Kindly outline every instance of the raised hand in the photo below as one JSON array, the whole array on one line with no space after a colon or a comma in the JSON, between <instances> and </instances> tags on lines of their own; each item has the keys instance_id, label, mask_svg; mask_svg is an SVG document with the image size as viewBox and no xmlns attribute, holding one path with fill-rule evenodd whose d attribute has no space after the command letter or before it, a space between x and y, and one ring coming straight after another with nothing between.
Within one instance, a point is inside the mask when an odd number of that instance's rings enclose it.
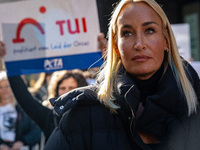
<instances>
[{"instance_id":1,"label":"raised hand","mask_svg":"<svg viewBox=\"0 0 200 150\"><path fill-rule=\"evenodd\" d=\"M0 56L2 57L6 55L6 51L5 42L4 44L1 40L0 42Z\"/></svg>"}]
</instances>

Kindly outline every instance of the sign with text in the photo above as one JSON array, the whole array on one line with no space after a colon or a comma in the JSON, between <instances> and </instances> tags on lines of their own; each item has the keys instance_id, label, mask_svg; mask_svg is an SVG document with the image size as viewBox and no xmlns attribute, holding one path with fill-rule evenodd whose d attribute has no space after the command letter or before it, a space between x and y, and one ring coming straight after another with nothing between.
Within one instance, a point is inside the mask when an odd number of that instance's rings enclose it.
<instances>
[{"instance_id":1,"label":"sign with text","mask_svg":"<svg viewBox=\"0 0 200 150\"><path fill-rule=\"evenodd\" d=\"M96 1L92 0L31 0L27 1L20 1L0 4L0 22L1 26L0 31L2 38L6 45L7 53L5 57L5 62L8 73L8 75L15 75L45 72L50 72L58 70L67 69L67 70L76 68L83 69L88 69L94 62L94 67L102 65L102 62L95 63L101 57L101 53L98 49L97 36L99 32L99 25Z\"/></svg>"}]
</instances>

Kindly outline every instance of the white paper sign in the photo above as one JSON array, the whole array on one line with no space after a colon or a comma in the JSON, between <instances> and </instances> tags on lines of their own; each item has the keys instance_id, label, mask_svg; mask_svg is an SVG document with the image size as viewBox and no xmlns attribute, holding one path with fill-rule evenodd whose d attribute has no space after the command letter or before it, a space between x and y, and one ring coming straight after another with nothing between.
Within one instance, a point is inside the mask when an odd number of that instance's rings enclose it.
<instances>
[{"instance_id":1,"label":"white paper sign","mask_svg":"<svg viewBox=\"0 0 200 150\"><path fill-rule=\"evenodd\" d=\"M2 38L6 45L7 50L7 54L5 58L6 66L8 71L8 75L14 75L53 71L61 69L73 69L75 68L86 69L101 57L101 54L97 48L97 36L99 32L99 24L97 10L96 1L92 0L31 0L27 1L23 1L0 4L0 22L1 26L0 33L2 34ZM95 65L100 66L100 63Z\"/></svg>"}]
</instances>

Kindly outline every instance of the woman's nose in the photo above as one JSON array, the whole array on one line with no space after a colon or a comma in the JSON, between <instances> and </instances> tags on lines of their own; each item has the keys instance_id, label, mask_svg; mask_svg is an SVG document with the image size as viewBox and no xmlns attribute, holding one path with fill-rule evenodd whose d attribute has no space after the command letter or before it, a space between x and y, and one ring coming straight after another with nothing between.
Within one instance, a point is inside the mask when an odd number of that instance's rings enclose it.
<instances>
[{"instance_id":1,"label":"woman's nose","mask_svg":"<svg viewBox=\"0 0 200 150\"><path fill-rule=\"evenodd\" d=\"M135 39L134 49L139 50L145 50L146 48L145 43L144 45L144 41L142 35L137 35Z\"/></svg>"}]
</instances>

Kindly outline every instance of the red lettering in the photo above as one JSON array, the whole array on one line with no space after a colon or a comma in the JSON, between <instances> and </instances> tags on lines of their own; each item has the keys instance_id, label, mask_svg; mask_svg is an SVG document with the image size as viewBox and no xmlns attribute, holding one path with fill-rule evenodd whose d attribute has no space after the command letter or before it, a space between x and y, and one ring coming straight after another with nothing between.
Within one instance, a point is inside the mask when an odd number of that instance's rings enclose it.
<instances>
[{"instance_id":1,"label":"red lettering","mask_svg":"<svg viewBox=\"0 0 200 150\"><path fill-rule=\"evenodd\" d=\"M68 32L68 33L73 34L80 33L80 27L79 20L80 19L76 18L74 19L75 27L74 29L72 26L72 20L69 19L65 21L66 20L62 20L56 21L56 25L60 26L59 27L60 35L64 35L65 34L64 31L65 27L64 29L64 24L66 23L67 28L66 28ZM87 29L86 18L81 18L82 24L81 23L83 31L82 32L86 33L87 31Z\"/></svg>"},{"instance_id":2,"label":"red lettering","mask_svg":"<svg viewBox=\"0 0 200 150\"><path fill-rule=\"evenodd\" d=\"M69 33L73 34L78 33L80 33L78 20L76 17L75 21L76 29L73 31L72 32L71 25L71 21L69 20L67 20L67 25Z\"/></svg>"},{"instance_id":3,"label":"red lettering","mask_svg":"<svg viewBox=\"0 0 200 150\"><path fill-rule=\"evenodd\" d=\"M66 22L63 20L59 21L56 21L56 24L59 25L60 33L60 35L64 35L63 24Z\"/></svg>"},{"instance_id":4,"label":"red lettering","mask_svg":"<svg viewBox=\"0 0 200 150\"><path fill-rule=\"evenodd\" d=\"M85 18L82 18L83 31L86 32L87 32L86 22Z\"/></svg>"}]
</instances>

